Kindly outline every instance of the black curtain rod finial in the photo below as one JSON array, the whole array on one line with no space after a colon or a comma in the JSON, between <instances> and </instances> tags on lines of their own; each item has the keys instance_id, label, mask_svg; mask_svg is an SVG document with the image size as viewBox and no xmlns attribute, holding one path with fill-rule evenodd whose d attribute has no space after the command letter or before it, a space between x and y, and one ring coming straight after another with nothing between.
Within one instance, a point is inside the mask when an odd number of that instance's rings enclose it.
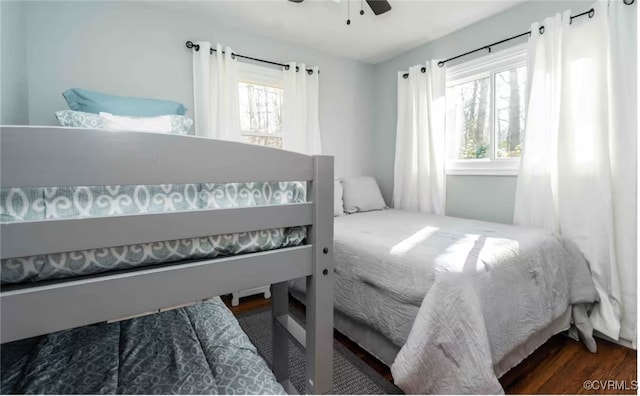
<instances>
[{"instance_id":1,"label":"black curtain rod finial","mask_svg":"<svg viewBox=\"0 0 640 396\"><path fill-rule=\"evenodd\" d=\"M192 48L196 50L194 51L199 51L200 46L197 44L195 44L191 41L187 41L186 43L186 47L190 49Z\"/></svg>"}]
</instances>

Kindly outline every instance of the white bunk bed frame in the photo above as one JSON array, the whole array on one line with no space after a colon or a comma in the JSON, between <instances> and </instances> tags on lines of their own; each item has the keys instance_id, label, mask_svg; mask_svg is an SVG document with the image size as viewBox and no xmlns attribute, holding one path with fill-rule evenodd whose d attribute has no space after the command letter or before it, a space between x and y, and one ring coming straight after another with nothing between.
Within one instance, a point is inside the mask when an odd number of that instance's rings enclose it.
<instances>
[{"instance_id":1,"label":"white bunk bed frame","mask_svg":"<svg viewBox=\"0 0 640 396\"><path fill-rule=\"evenodd\" d=\"M307 202L295 204L72 219L40 220L1 224L0 255L2 259L249 231L307 225L307 245L221 258L161 265L67 280L36 283L2 288L0 292L1 338L3 343L85 325L167 310L215 296L272 283L273 371L288 392L295 393L288 374L288 335L306 348L306 392L312 394L330 393L332 388L333 314L333 156L311 156L259 146L190 136L136 132L118 132L56 127L1 126L0 131L0 187L5 188L69 186L89 186L181 183L307 181ZM306 331L288 314L288 280L302 277L307 279Z\"/></svg>"}]
</instances>

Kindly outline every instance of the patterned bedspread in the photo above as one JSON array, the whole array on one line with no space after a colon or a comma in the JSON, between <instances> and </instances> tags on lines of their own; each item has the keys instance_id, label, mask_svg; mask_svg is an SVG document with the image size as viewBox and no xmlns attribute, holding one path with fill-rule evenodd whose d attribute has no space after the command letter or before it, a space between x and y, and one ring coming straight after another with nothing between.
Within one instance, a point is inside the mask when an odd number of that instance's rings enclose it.
<instances>
[{"instance_id":1,"label":"patterned bedspread","mask_svg":"<svg viewBox=\"0 0 640 396\"><path fill-rule=\"evenodd\" d=\"M103 323L59 332L3 345L1 350L0 393L71 394L286 394L235 319L218 297L198 305L110 324Z\"/></svg>"},{"instance_id":2,"label":"patterned bedspread","mask_svg":"<svg viewBox=\"0 0 640 396\"><path fill-rule=\"evenodd\" d=\"M146 213L172 212L186 210L211 209L283 204L302 202L306 201L306 189L302 182L271 182L267 183L183 184L85 187L17 188L0 190L0 221L9 222L49 219L78 218ZM241 254L300 245L305 241L306 227L294 227L255 231L158 242L1 260L0 283L20 283L73 277L154 264Z\"/></svg>"},{"instance_id":3,"label":"patterned bedspread","mask_svg":"<svg viewBox=\"0 0 640 396\"><path fill-rule=\"evenodd\" d=\"M336 307L350 317L374 328L402 348L391 367L394 383L408 394L494 394L503 392L496 377L496 365L519 348L529 348L526 341L546 328L571 308L576 326L584 342L591 348L596 348L589 322L585 321L587 305L592 304L597 298L588 265L580 251L573 244L546 231L467 219L431 215L394 209L339 216L334 223L334 249L336 280Z\"/></svg>"}]
</instances>

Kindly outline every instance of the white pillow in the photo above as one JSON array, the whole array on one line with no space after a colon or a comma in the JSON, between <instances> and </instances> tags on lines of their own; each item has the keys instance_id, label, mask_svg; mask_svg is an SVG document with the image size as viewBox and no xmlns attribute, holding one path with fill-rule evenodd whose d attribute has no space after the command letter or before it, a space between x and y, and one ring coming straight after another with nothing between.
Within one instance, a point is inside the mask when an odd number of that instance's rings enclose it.
<instances>
[{"instance_id":1,"label":"white pillow","mask_svg":"<svg viewBox=\"0 0 640 396\"><path fill-rule=\"evenodd\" d=\"M334 181L334 216L340 216L344 215L343 196L343 188L340 181L337 177Z\"/></svg>"},{"instance_id":2,"label":"white pillow","mask_svg":"<svg viewBox=\"0 0 640 396\"><path fill-rule=\"evenodd\" d=\"M165 115L150 117L138 117L113 115L109 113L100 112L99 115L103 122L103 128L118 131L143 131L148 132L171 133L172 129L171 119L170 115Z\"/></svg>"},{"instance_id":3,"label":"white pillow","mask_svg":"<svg viewBox=\"0 0 640 396\"><path fill-rule=\"evenodd\" d=\"M363 212L375 210L383 210L386 206L377 183L373 177L363 176L365 177L354 177L342 179L343 191L344 210L348 213Z\"/></svg>"}]
</instances>

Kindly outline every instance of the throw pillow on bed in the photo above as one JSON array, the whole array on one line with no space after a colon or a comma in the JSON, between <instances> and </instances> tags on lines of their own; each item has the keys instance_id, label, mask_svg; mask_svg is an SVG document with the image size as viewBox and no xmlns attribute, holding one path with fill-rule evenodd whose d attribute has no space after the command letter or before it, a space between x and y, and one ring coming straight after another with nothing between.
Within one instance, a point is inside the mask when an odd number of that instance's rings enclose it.
<instances>
[{"instance_id":1,"label":"throw pillow on bed","mask_svg":"<svg viewBox=\"0 0 640 396\"><path fill-rule=\"evenodd\" d=\"M141 124L149 124L144 121L136 122L140 120L154 119L157 117L124 117L116 116L106 113L102 115L70 110L63 110L55 113L60 125L66 127L87 128L121 130L138 131ZM145 129L145 131L149 130L157 132L162 132L167 131L166 119L168 118L170 125L168 129L168 133L174 133L183 135L192 134L191 128L194 121L187 117L179 115L165 115L161 124L162 131L155 129ZM134 118L133 124L127 124L131 118ZM106 124L107 117L110 122L108 127ZM133 126L138 128L132 128L128 126Z\"/></svg>"},{"instance_id":2,"label":"throw pillow on bed","mask_svg":"<svg viewBox=\"0 0 640 396\"><path fill-rule=\"evenodd\" d=\"M130 97L118 96L76 88L63 92L62 94L71 110L93 113L107 112L111 114L146 117L171 114L184 115L186 112L186 107L182 104L174 101L146 98Z\"/></svg>"},{"instance_id":3,"label":"throw pillow on bed","mask_svg":"<svg viewBox=\"0 0 640 396\"><path fill-rule=\"evenodd\" d=\"M136 117L118 116L103 112L100 112L100 116L103 120L103 127L106 129L120 131L133 131L167 133L171 133L171 123L168 115L164 115L151 117Z\"/></svg>"},{"instance_id":4,"label":"throw pillow on bed","mask_svg":"<svg viewBox=\"0 0 640 396\"><path fill-rule=\"evenodd\" d=\"M196 131L191 131L191 128L194 122L193 120L187 117L180 115L170 115L171 129L172 133L176 133L182 135L194 135Z\"/></svg>"},{"instance_id":5,"label":"throw pillow on bed","mask_svg":"<svg viewBox=\"0 0 640 396\"><path fill-rule=\"evenodd\" d=\"M88 113L76 111L68 110L64 110L58 111L55 114L61 126L65 127L88 128L97 128L95 129L103 128L103 121L98 114Z\"/></svg>"},{"instance_id":6,"label":"throw pillow on bed","mask_svg":"<svg viewBox=\"0 0 640 396\"><path fill-rule=\"evenodd\" d=\"M344 215L343 194L343 188L340 181L337 177L334 181L334 216L340 216Z\"/></svg>"},{"instance_id":7,"label":"throw pillow on bed","mask_svg":"<svg viewBox=\"0 0 640 396\"><path fill-rule=\"evenodd\" d=\"M140 131L166 133L174 133L183 135L188 134L193 121L186 117L178 115L164 115L152 117L139 117L119 116L101 112L100 117L103 121L103 128L112 130L123 131Z\"/></svg>"},{"instance_id":8,"label":"throw pillow on bed","mask_svg":"<svg viewBox=\"0 0 640 396\"><path fill-rule=\"evenodd\" d=\"M386 205L376 181L373 177L364 176L362 177L357 177L343 178L342 181L343 192L344 210L348 213L363 212L375 210L380 210L385 209Z\"/></svg>"}]
</instances>

